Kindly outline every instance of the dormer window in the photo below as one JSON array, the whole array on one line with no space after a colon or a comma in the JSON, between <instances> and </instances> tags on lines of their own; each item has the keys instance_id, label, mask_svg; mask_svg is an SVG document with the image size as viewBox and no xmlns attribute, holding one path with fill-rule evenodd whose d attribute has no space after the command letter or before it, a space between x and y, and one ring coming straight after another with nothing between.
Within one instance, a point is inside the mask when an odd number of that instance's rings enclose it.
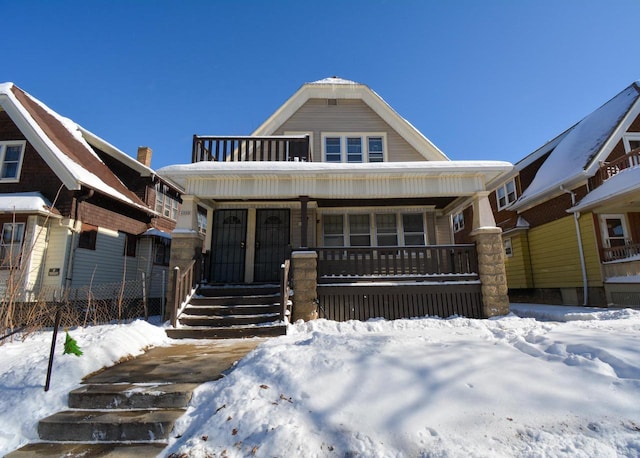
<instances>
[{"instance_id":1,"label":"dormer window","mask_svg":"<svg viewBox=\"0 0 640 458\"><path fill-rule=\"evenodd\" d=\"M0 181L19 181L20 174L26 142L24 141L2 141L0 144Z\"/></svg>"},{"instance_id":2,"label":"dormer window","mask_svg":"<svg viewBox=\"0 0 640 458\"><path fill-rule=\"evenodd\" d=\"M337 163L340 162L355 163L372 162L383 162L385 159L386 139L386 135L382 133L370 135L359 133L350 133L330 134L323 134L324 161Z\"/></svg>"},{"instance_id":3,"label":"dormer window","mask_svg":"<svg viewBox=\"0 0 640 458\"><path fill-rule=\"evenodd\" d=\"M516 201L517 197L517 193L516 188L515 179L512 179L500 187L496 190L497 203L498 211L503 209L512 203Z\"/></svg>"}]
</instances>

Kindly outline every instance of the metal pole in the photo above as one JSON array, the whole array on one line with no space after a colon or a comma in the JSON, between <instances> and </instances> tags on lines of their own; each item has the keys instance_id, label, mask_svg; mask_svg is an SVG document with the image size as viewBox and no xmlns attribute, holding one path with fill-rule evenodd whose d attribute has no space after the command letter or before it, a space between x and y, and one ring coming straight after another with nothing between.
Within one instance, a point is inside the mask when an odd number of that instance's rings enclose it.
<instances>
[{"instance_id":1,"label":"metal pole","mask_svg":"<svg viewBox=\"0 0 640 458\"><path fill-rule=\"evenodd\" d=\"M44 389L45 393L49 390L53 363L56 343L57 336L61 318L62 307L58 303L58 305L55 317L51 348L50 353L47 372L46 381Z\"/></svg>"}]
</instances>

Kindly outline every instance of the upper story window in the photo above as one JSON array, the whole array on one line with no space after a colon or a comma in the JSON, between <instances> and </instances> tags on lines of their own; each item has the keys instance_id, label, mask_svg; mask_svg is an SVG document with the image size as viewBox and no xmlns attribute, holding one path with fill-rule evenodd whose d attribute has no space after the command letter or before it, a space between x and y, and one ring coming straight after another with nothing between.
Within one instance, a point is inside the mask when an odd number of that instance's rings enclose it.
<instances>
[{"instance_id":1,"label":"upper story window","mask_svg":"<svg viewBox=\"0 0 640 458\"><path fill-rule=\"evenodd\" d=\"M25 223L15 223L4 223L2 227L2 234L0 242L0 267L5 268L12 268L20 266L20 257L22 249L22 244L24 237Z\"/></svg>"},{"instance_id":2,"label":"upper story window","mask_svg":"<svg viewBox=\"0 0 640 458\"><path fill-rule=\"evenodd\" d=\"M623 141L626 154L633 150L640 148L640 133L629 133L623 136Z\"/></svg>"},{"instance_id":3,"label":"upper story window","mask_svg":"<svg viewBox=\"0 0 640 458\"><path fill-rule=\"evenodd\" d=\"M26 143L25 141L0 141L0 181L19 181L20 174Z\"/></svg>"},{"instance_id":4,"label":"upper story window","mask_svg":"<svg viewBox=\"0 0 640 458\"><path fill-rule=\"evenodd\" d=\"M515 179L512 179L500 187L496 191L497 203L498 211L506 207L517 200L517 193L516 188Z\"/></svg>"},{"instance_id":5,"label":"upper story window","mask_svg":"<svg viewBox=\"0 0 640 458\"><path fill-rule=\"evenodd\" d=\"M347 162L351 163L374 162L383 162L385 159L385 153L386 135L382 134L375 134L369 135L357 133L342 133L338 134L323 134L324 162Z\"/></svg>"},{"instance_id":6,"label":"upper story window","mask_svg":"<svg viewBox=\"0 0 640 458\"><path fill-rule=\"evenodd\" d=\"M156 203L155 210L162 215L173 220L177 220L179 203L177 198L169 194L170 188L162 183L156 183Z\"/></svg>"}]
</instances>

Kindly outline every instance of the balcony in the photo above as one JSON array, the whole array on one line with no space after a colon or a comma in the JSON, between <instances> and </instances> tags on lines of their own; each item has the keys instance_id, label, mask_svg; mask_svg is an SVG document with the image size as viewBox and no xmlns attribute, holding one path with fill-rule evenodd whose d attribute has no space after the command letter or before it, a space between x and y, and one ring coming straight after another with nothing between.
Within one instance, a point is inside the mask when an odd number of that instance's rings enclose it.
<instances>
[{"instance_id":1,"label":"balcony","mask_svg":"<svg viewBox=\"0 0 640 458\"><path fill-rule=\"evenodd\" d=\"M591 190L595 189L607 180L621 171L627 168L635 167L640 165L640 148L637 148L619 158L609 162L603 162L601 166L594 176L590 180L589 185Z\"/></svg>"},{"instance_id":2,"label":"balcony","mask_svg":"<svg viewBox=\"0 0 640 458\"><path fill-rule=\"evenodd\" d=\"M294 161L307 162L311 161L309 136L305 135L291 136L263 136L259 137L251 136L193 136L192 163L207 161L229 162L234 161Z\"/></svg>"}]
</instances>

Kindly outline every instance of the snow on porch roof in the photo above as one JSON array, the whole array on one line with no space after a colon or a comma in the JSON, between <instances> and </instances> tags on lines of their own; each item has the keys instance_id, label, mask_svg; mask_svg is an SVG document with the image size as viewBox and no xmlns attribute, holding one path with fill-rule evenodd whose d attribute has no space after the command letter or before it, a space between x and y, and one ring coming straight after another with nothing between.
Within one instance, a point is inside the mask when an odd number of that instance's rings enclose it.
<instances>
[{"instance_id":1,"label":"snow on porch roof","mask_svg":"<svg viewBox=\"0 0 640 458\"><path fill-rule=\"evenodd\" d=\"M589 210L609 200L627 195L634 196L636 201L640 201L640 165L632 168L624 169L603 183L603 184L587 194L578 204L568 210L568 212L575 212Z\"/></svg>"},{"instance_id":2,"label":"snow on porch roof","mask_svg":"<svg viewBox=\"0 0 640 458\"><path fill-rule=\"evenodd\" d=\"M52 207L52 205L40 192L27 192L23 193L8 193L0 194L0 213L14 213L18 214L31 213L52 214L58 214Z\"/></svg>"}]
</instances>

